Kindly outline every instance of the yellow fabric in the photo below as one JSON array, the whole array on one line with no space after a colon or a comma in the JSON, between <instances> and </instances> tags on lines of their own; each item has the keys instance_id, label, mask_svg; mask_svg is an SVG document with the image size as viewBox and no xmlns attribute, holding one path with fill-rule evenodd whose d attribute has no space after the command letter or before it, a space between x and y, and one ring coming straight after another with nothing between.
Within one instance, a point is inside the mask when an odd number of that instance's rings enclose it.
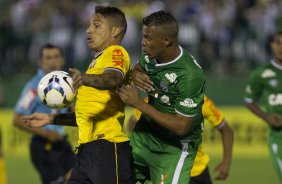
<instances>
[{"instance_id":1,"label":"yellow fabric","mask_svg":"<svg viewBox=\"0 0 282 184\"><path fill-rule=\"evenodd\" d=\"M0 184L6 184L6 172L5 163L3 158L0 158Z\"/></svg>"},{"instance_id":2,"label":"yellow fabric","mask_svg":"<svg viewBox=\"0 0 282 184\"><path fill-rule=\"evenodd\" d=\"M202 111L205 121L208 121L214 127L216 127L220 125L224 120L224 116L211 100L206 96L205 95L204 101L203 108L202 106ZM202 144L200 144L198 149L196 157L194 162L193 167L190 174L192 177L200 175L204 170L207 166L209 162L209 158L207 154L203 151ZM140 118L141 114L140 110L134 109L133 112L134 117L138 120ZM148 99L146 98L145 100L147 101Z\"/></svg>"},{"instance_id":3,"label":"yellow fabric","mask_svg":"<svg viewBox=\"0 0 282 184\"><path fill-rule=\"evenodd\" d=\"M124 105L123 103L115 91L116 90L99 90L95 88L86 86L81 86L78 90L76 105L75 109L76 115L76 119L79 129L79 137L78 144L90 142L94 140L101 139L105 139L111 142L121 142L128 141L128 137L122 132L122 128L124 120ZM129 56L127 52L123 47L118 45L114 45L109 47L94 60L93 60L85 74L102 74L105 70L112 69L117 70L123 73L124 79L123 84L129 84L129 77L131 69L130 60Z\"/></svg>"}]
</instances>

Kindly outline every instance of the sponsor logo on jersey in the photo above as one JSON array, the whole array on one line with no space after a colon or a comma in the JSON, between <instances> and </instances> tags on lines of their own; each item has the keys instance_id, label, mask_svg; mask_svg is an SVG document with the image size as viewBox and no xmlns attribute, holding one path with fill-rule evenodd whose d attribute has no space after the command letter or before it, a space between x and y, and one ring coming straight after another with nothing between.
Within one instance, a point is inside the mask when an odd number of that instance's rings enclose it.
<instances>
[{"instance_id":1,"label":"sponsor logo on jersey","mask_svg":"<svg viewBox=\"0 0 282 184\"><path fill-rule=\"evenodd\" d=\"M266 69L261 75L262 78L265 78L277 76L275 75L277 74L270 69Z\"/></svg>"},{"instance_id":2,"label":"sponsor logo on jersey","mask_svg":"<svg viewBox=\"0 0 282 184\"><path fill-rule=\"evenodd\" d=\"M170 105L169 97L165 95L163 95L160 99L162 102L168 105Z\"/></svg>"},{"instance_id":3,"label":"sponsor logo on jersey","mask_svg":"<svg viewBox=\"0 0 282 184\"><path fill-rule=\"evenodd\" d=\"M113 49L112 58L112 62L115 64L112 66L118 66L122 68L124 68L124 64L123 55L122 51L119 49L115 49L114 51Z\"/></svg>"},{"instance_id":4,"label":"sponsor logo on jersey","mask_svg":"<svg viewBox=\"0 0 282 184\"><path fill-rule=\"evenodd\" d=\"M195 103L194 102L191 98L188 98L186 99L182 102L180 102L180 106L181 105L185 107L195 107L198 105Z\"/></svg>"},{"instance_id":5,"label":"sponsor logo on jersey","mask_svg":"<svg viewBox=\"0 0 282 184\"><path fill-rule=\"evenodd\" d=\"M268 97L268 101L269 105L273 106L282 105L282 94L280 93L278 94L270 94Z\"/></svg>"},{"instance_id":6,"label":"sponsor logo on jersey","mask_svg":"<svg viewBox=\"0 0 282 184\"><path fill-rule=\"evenodd\" d=\"M268 81L269 85L272 87L277 87L278 85L278 80L276 79L272 79Z\"/></svg>"},{"instance_id":7,"label":"sponsor logo on jersey","mask_svg":"<svg viewBox=\"0 0 282 184\"><path fill-rule=\"evenodd\" d=\"M163 81L160 82L160 87L162 90L163 91L167 93L168 92L168 88L167 84Z\"/></svg>"},{"instance_id":8,"label":"sponsor logo on jersey","mask_svg":"<svg viewBox=\"0 0 282 184\"><path fill-rule=\"evenodd\" d=\"M176 81L177 75L175 73L171 73L171 74L166 73L165 76L171 83L174 83Z\"/></svg>"}]
</instances>

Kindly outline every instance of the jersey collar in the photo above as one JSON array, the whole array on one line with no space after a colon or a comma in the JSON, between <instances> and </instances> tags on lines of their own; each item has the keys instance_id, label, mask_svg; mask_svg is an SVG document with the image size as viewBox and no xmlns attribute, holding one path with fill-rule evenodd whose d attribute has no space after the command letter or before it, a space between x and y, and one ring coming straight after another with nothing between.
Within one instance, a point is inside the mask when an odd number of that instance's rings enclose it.
<instances>
[{"instance_id":1,"label":"jersey collar","mask_svg":"<svg viewBox=\"0 0 282 184\"><path fill-rule=\"evenodd\" d=\"M97 59L100 55L101 56L104 51L102 51L100 52L96 54L95 53L95 58L93 59Z\"/></svg>"},{"instance_id":2,"label":"jersey collar","mask_svg":"<svg viewBox=\"0 0 282 184\"><path fill-rule=\"evenodd\" d=\"M183 54L183 50L181 46L179 46L181 52L180 53L178 57L173 60L169 62L164 63L160 63L160 64L156 62L158 61L154 60L156 64L155 66L162 66L169 65L176 62L178 59L179 61L179 59L182 55Z\"/></svg>"},{"instance_id":3,"label":"jersey collar","mask_svg":"<svg viewBox=\"0 0 282 184\"><path fill-rule=\"evenodd\" d=\"M278 64L272 59L271 62L272 65L276 68L280 70L282 70L282 66Z\"/></svg>"}]
</instances>

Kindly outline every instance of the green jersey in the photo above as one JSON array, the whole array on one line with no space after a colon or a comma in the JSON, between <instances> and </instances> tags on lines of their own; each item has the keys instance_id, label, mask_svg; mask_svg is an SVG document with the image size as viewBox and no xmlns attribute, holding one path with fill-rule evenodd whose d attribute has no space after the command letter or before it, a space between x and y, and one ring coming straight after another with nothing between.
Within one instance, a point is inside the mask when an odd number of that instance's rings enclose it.
<instances>
[{"instance_id":1,"label":"green jersey","mask_svg":"<svg viewBox=\"0 0 282 184\"><path fill-rule=\"evenodd\" d=\"M282 116L282 66L279 65L272 60L271 63L258 68L252 73L250 82L249 83L246 88L246 92L245 101L248 102L255 102L261 100L264 107L267 112L275 113L281 116Z\"/></svg>"},{"instance_id":2,"label":"green jersey","mask_svg":"<svg viewBox=\"0 0 282 184\"><path fill-rule=\"evenodd\" d=\"M180 47L181 51L180 55L174 60L167 63L158 63L155 59L150 60L146 55L141 57L138 63L150 78L153 82L154 92L149 94L149 101L148 103L160 111L167 114L175 114L177 113L187 117L194 117L191 129L189 131L186 137L201 133L203 125L202 106L204 97L205 79L203 72L201 68L193 57L186 51L185 51ZM165 139L175 138L179 139L174 133L161 126L150 118L143 114L142 115L136 128L140 130L149 132L154 135L160 138Z\"/></svg>"}]
</instances>

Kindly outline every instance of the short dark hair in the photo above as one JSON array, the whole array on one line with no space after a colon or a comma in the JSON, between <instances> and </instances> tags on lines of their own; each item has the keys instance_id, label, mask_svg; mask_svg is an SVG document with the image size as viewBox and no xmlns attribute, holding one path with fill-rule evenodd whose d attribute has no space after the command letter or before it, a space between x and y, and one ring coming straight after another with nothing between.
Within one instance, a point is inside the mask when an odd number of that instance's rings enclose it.
<instances>
[{"instance_id":1,"label":"short dark hair","mask_svg":"<svg viewBox=\"0 0 282 184\"><path fill-rule=\"evenodd\" d=\"M270 38L271 42L273 42L276 36L282 36L282 31L277 31L279 32L275 32L273 35L272 34Z\"/></svg>"},{"instance_id":2,"label":"short dark hair","mask_svg":"<svg viewBox=\"0 0 282 184\"><path fill-rule=\"evenodd\" d=\"M43 50L46 49L58 49L63 57L63 51L59 46L49 43L44 44L40 49L39 56L39 58L42 58L43 54Z\"/></svg>"},{"instance_id":3,"label":"short dark hair","mask_svg":"<svg viewBox=\"0 0 282 184\"><path fill-rule=\"evenodd\" d=\"M111 22L113 24L121 28L122 30L122 39L125 34L127 29L127 22L125 16L125 14L119 9L115 7L109 6L96 6L95 9L95 13L98 13L102 15L106 18L108 18L112 19Z\"/></svg>"},{"instance_id":4,"label":"short dark hair","mask_svg":"<svg viewBox=\"0 0 282 184\"><path fill-rule=\"evenodd\" d=\"M143 25L148 26L165 26L169 29L163 29L168 35L173 36L177 36L178 34L178 24L176 20L173 15L166 11L162 10L155 12L143 18Z\"/></svg>"}]
</instances>

